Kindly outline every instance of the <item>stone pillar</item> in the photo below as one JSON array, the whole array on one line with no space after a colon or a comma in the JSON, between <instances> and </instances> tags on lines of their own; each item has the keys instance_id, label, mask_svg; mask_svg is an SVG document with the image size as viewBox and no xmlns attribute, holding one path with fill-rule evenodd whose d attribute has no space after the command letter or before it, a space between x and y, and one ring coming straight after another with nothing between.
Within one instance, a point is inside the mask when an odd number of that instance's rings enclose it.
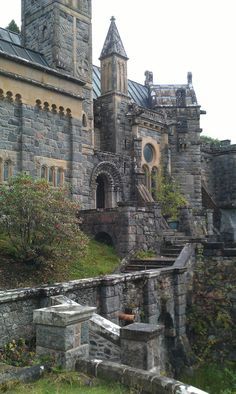
<instances>
[{"instance_id":1,"label":"stone pillar","mask_svg":"<svg viewBox=\"0 0 236 394\"><path fill-rule=\"evenodd\" d=\"M145 320L146 322L152 324L157 324L158 323L158 319L159 313L157 292L156 285L156 274L152 275L153 274L149 274L149 276L146 280L146 283L144 287L143 300L144 298L143 307L144 314Z\"/></svg>"},{"instance_id":2,"label":"stone pillar","mask_svg":"<svg viewBox=\"0 0 236 394\"><path fill-rule=\"evenodd\" d=\"M121 328L120 332L121 348L121 363L136 368L146 370L150 370L160 372L161 368L161 356L163 351L162 347L164 327L161 325L155 325L140 323L135 323L125 327Z\"/></svg>"},{"instance_id":3,"label":"stone pillar","mask_svg":"<svg viewBox=\"0 0 236 394\"><path fill-rule=\"evenodd\" d=\"M174 278L174 294L175 316L175 324L176 332L177 336L181 336L186 334L186 284L185 275L186 269L184 268L176 270Z\"/></svg>"},{"instance_id":4,"label":"stone pillar","mask_svg":"<svg viewBox=\"0 0 236 394\"><path fill-rule=\"evenodd\" d=\"M117 275L111 275L113 276L108 276L102 281L101 294L101 314L107 319L111 321L116 324L119 324L118 316L120 311L120 298L119 285L121 280L121 276Z\"/></svg>"},{"instance_id":5,"label":"stone pillar","mask_svg":"<svg viewBox=\"0 0 236 394\"><path fill-rule=\"evenodd\" d=\"M75 365L76 359L80 356L88 356L89 352L89 344L81 344L81 326L84 322L88 321L96 310L96 308L86 306L62 304L46 308L35 310L33 316L33 320L36 325L36 353L39 355L49 355L53 357L57 365L68 370L73 370Z\"/></svg>"}]
</instances>

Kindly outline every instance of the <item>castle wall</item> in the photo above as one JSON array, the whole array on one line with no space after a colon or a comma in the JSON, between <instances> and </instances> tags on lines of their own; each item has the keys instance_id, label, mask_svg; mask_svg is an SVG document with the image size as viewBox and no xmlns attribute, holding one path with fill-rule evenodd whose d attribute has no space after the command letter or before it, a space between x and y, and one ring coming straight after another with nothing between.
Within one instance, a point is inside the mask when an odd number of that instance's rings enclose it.
<instances>
[{"instance_id":1,"label":"castle wall","mask_svg":"<svg viewBox=\"0 0 236 394\"><path fill-rule=\"evenodd\" d=\"M173 128L169 138L171 153L171 170L172 174L177 181L183 193L187 198L193 208L199 209L202 205L201 184L201 164L200 141L200 134L201 130L199 127L199 122L200 112L199 107L183 107L170 111L169 116L174 117L176 116L177 126Z\"/></svg>"},{"instance_id":2,"label":"castle wall","mask_svg":"<svg viewBox=\"0 0 236 394\"><path fill-rule=\"evenodd\" d=\"M203 179L206 183L209 190L218 207L223 208L232 208L236 206L236 146L228 144L229 145L211 146L204 146L202 149L202 175Z\"/></svg>"},{"instance_id":3,"label":"castle wall","mask_svg":"<svg viewBox=\"0 0 236 394\"><path fill-rule=\"evenodd\" d=\"M72 186L72 193L80 199L82 207L89 208L91 205L89 182L91 175L93 166L91 157L93 153L91 149L91 133L82 127L82 120L74 117L71 111L67 106L58 108L56 104L45 102L44 103L37 99L34 106L30 105L24 103L24 98L19 93L21 90L10 91L5 92L1 89L0 110L0 130L1 134L0 149L0 153L1 165L10 160L11 166L11 175L15 175L20 172L24 171L34 177L41 177L42 167L53 168L57 171L63 171L63 177L66 183ZM67 99L61 95L60 99L62 103L68 104ZM37 96L33 98L43 97L43 92L41 96Z\"/></svg>"}]
</instances>

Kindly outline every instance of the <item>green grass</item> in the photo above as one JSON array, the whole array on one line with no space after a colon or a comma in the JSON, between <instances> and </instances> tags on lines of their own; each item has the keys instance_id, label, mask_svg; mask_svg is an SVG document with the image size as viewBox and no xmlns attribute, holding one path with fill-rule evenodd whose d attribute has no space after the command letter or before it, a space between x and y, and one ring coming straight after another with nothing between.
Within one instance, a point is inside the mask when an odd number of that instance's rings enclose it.
<instances>
[{"instance_id":1,"label":"green grass","mask_svg":"<svg viewBox=\"0 0 236 394\"><path fill-rule=\"evenodd\" d=\"M20 393L29 394L112 394L128 394L130 391L126 388L120 385L119 384L101 381L97 379L91 378L85 375L79 374L75 372L61 372L63 373L50 374L41 379L36 382L29 384L17 383L13 382L6 385L2 385L0 388L0 392L4 392L8 394L16 394Z\"/></svg>"},{"instance_id":2,"label":"green grass","mask_svg":"<svg viewBox=\"0 0 236 394\"><path fill-rule=\"evenodd\" d=\"M194 371L193 376L186 375L180 377L180 380L191 385L199 388L206 391L210 394L236 394L236 368L232 366L226 367L220 366L213 364L204 364Z\"/></svg>"},{"instance_id":3,"label":"green grass","mask_svg":"<svg viewBox=\"0 0 236 394\"><path fill-rule=\"evenodd\" d=\"M113 247L100 243L94 240L90 240L86 256L78 260L73 261L69 268L69 274L70 279L76 279L81 278L92 277L111 273L118 267L120 260L115 251Z\"/></svg>"},{"instance_id":4,"label":"green grass","mask_svg":"<svg viewBox=\"0 0 236 394\"><path fill-rule=\"evenodd\" d=\"M89 241L88 248L86 255L82 257L73 257L69 260L65 261L64 259L49 262L45 265L39 267L29 266L15 262L8 256L5 239L0 238L0 269L1 273L0 278L0 288L5 289L24 287L31 287L46 283L52 284L56 282L62 282L66 281L99 276L113 273L115 269L119 266L120 260L113 247L91 240Z\"/></svg>"}]
</instances>

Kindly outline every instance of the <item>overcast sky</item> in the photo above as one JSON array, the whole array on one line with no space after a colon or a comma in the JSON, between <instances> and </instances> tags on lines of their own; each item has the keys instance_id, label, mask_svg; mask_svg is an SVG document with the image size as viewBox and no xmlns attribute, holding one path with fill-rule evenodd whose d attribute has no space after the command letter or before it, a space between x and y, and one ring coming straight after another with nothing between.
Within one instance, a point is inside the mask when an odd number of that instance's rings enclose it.
<instances>
[{"instance_id":1,"label":"overcast sky","mask_svg":"<svg viewBox=\"0 0 236 394\"><path fill-rule=\"evenodd\" d=\"M234 115L236 108L236 62L235 49L236 27L235 17L236 0L148 0L144 2L140 0L93 0L93 62L99 66L98 60L110 22L110 17L114 15L124 46L129 57L128 68L129 78L143 84L145 70L153 71L154 77L154 83L186 83L188 70L193 72L193 83L199 103L208 114L201 117L201 126L205 135L221 139L229 139L236 144L236 123ZM1 0L0 26L5 27L12 18L20 25L20 8L21 0Z\"/></svg>"}]
</instances>

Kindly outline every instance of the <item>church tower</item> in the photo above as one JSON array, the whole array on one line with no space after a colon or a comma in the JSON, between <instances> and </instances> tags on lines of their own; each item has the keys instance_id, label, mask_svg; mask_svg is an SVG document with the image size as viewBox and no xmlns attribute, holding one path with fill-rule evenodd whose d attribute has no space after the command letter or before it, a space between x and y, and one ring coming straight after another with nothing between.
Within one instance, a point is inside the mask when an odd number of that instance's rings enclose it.
<instances>
[{"instance_id":1,"label":"church tower","mask_svg":"<svg viewBox=\"0 0 236 394\"><path fill-rule=\"evenodd\" d=\"M130 138L129 126L126 114L128 111L128 104L130 100L128 93L127 64L128 58L117 28L114 17L112 17L108 33L100 56L101 68L101 95L97 100L95 109L100 115L100 123L99 127L100 137L100 149L109 152L127 154L127 138ZM127 133L129 137L125 137Z\"/></svg>"},{"instance_id":2,"label":"church tower","mask_svg":"<svg viewBox=\"0 0 236 394\"><path fill-rule=\"evenodd\" d=\"M101 66L101 95L113 92L128 95L127 65L128 58L121 39L117 28L115 23L115 19L116 18L112 17L110 26L103 48L100 56Z\"/></svg>"},{"instance_id":3,"label":"church tower","mask_svg":"<svg viewBox=\"0 0 236 394\"><path fill-rule=\"evenodd\" d=\"M91 0L22 0L22 44L29 48L44 54L49 66L60 71L87 82L92 82L92 48L91 25Z\"/></svg>"}]
</instances>

